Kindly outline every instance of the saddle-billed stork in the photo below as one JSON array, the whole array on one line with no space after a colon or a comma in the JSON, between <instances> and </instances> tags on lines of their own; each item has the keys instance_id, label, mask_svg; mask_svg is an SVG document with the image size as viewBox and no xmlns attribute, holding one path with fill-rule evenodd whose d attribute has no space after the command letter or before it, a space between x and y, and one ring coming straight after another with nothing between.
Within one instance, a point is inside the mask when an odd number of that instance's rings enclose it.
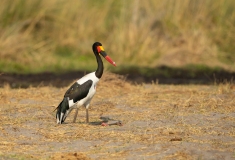
<instances>
[{"instance_id":1,"label":"saddle-billed stork","mask_svg":"<svg viewBox=\"0 0 235 160\"><path fill-rule=\"evenodd\" d=\"M57 121L58 124L62 124L71 111L71 110L76 108L76 111L73 122L75 122L78 113L78 109L79 107L84 105L86 109L86 123L89 123L89 116L88 109L91 101L96 91L96 86L98 82L102 76L104 67L103 68L103 63L101 58L100 55L101 55L109 62L113 65L116 66L115 62L107 55L103 48L101 43L99 42L95 42L92 47L95 56L97 61L98 66L96 71L88 74L83 77L75 82L66 92L62 101L58 106L57 109L56 117Z\"/></svg>"}]
</instances>

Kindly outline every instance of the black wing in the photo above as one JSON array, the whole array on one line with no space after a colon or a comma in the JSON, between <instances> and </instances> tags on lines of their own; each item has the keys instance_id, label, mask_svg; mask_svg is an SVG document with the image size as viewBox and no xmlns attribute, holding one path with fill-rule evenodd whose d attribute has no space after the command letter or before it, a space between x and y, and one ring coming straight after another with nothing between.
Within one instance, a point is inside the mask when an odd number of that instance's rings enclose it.
<instances>
[{"instance_id":1,"label":"black wing","mask_svg":"<svg viewBox=\"0 0 235 160\"><path fill-rule=\"evenodd\" d=\"M64 96L65 97L69 97L69 101L70 100L72 99L74 103L84 98L88 95L89 90L92 85L93 81L91 80L86 81L85 83L81 84L81 85L76 82L68 89Z\"/></svg>"}]
</instances>

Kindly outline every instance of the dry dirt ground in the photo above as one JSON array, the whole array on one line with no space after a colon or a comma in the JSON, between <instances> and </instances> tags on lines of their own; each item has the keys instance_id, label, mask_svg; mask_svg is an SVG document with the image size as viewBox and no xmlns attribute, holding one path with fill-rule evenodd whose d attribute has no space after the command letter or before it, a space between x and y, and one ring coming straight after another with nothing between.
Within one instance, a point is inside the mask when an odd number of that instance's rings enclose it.
<instances>
[{"instance_id":1,"label":"dry dirt ground","mask_svg":"<svg viewBox=\"0 0 235 160\"><path fill-rule=\"evenodd\" d=\"M62 99L64 93L68 87L61 88L51 87L33 87L26 89L12 89L7 85L0 89L0 159L100 159L122 159L133 160L156 159L222 159L235 159L235 88L232 84L202 85L166 85L150 84L134 85L125 81L125 78L112 74L105 74L97 88L97 92L91 104L90 111L90 124L85 124L85 109L80 107L78 118L76 123L72 123L74 112L72 112L66 120L66 123L61 125L56 124L55 113L53 111ZM99 118L101 115L110 117L114 119L122 121L123 126L114 125L105 127L100 125L101 121Z\"/></svg>"}]
</instances>

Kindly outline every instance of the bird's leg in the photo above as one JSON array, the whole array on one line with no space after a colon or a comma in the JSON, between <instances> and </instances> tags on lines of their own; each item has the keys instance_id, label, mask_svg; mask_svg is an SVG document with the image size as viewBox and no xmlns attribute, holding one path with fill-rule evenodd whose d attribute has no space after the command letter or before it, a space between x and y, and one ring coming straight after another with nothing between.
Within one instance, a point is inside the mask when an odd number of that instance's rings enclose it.
<instances>
[{"instance_id":1,"label":"bird's leg","mask_svg":"<svg viewBox=\"0 0 235 160\"><path fill-rule=\"evenodd\" d=\"M78 108L76 108L76 111L74 116L73 123L77 122L76 121L76 120L78 113Z\"/></svg>"},{"instance_id":2,"label":"bird's leg","mask_svg":"<svg viewBox=\"0 0 235 160\"><path fill-rule=\"evenodd\" d=\"M86 123L89 123L89 114L88 109L90 104L88 102L86 105L85 103L86 113Z\"/></svg>"},{"instance_id":3,"label":"bird's leg","mask_svg":"<svg viewBox=\"0 0 235 160\"><path fill-rule=\"evenodd\" d=\"M89 117L88 108L86 108L86 123L89 123Z\"/></svg>"}]
</instances>

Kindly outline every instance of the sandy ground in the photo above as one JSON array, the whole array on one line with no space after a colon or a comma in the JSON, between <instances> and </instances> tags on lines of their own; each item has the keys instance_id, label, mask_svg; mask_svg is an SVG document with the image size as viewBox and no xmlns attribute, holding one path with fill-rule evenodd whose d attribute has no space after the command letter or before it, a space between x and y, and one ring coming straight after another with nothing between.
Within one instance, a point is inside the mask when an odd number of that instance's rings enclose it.
<instances>
[{"instance_id":1,"label":"sandy ground","mask_svg":"<svg viewBox=\"0 0 235 160\"><path fill-rule=\"evenodd\" d=\"M26 89L12 89L7 86L0 88L0 159L108 159L124 159L131 160L154 159L235 159L235 87L231 84L205 85L165 85L151 84L133 85L124 81L125 78L112 74L105 74L97 88L97 92L92 102L90 109L90 124L85 124L85 109L80 107L78 118L76 123L72 123L74 112L70 114L65 124L60 125L56 124L54 108L58 105L68 87L61 88L49 87L34 87ZM114 119L122 121L123 126L114 125L105 127L100 125L102 121L98 118L102 115L110 117Z\"/></svg>"}]
</instances>

